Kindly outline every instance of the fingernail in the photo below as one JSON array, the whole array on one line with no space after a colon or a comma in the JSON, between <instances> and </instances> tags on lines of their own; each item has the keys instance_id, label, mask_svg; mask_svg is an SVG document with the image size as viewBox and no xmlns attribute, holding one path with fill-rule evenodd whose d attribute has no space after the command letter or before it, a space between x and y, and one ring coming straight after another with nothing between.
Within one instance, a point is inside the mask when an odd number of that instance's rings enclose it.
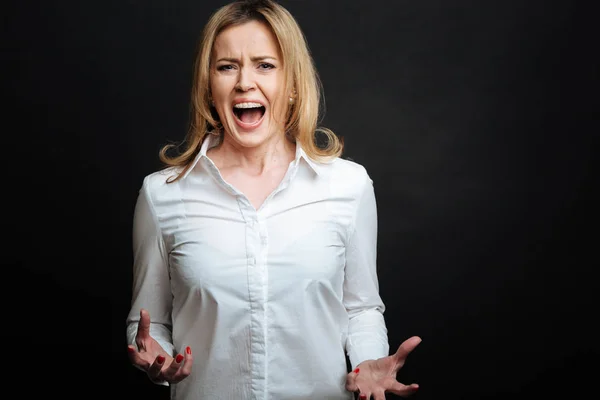
<instances>
[{"instance_id":1,"label":"fingernail","mask_svg":"<svg viewBox=\"0 0 600 400\"><path fill-rule=\"evenodd\" d=\"M356 368L353 372L357 374L359 373L360 369L358 368Z\"/></svg>"},{"instance_id":2,"label":"fingernail","mask_svg":"<svg viewBox=\"0 0 600 400\"><path fill-rule=\"evenodd\" d=\"M191 349L188 345L188 347L186 347L186 352L187 354L191 354Z\"/></svg>"},{"instance_id":3,"label":"fingernail","mask_svg":"<svg viewBox=\"0 0 600 400\"><path fill-rule=\"evenodd\" d=\"M176 357L176 362L179 363L184 359L184 356L180 354L179 353Z\"/></svg>"},{"instance_id":4,"label":"fingernail","mask_svg":"<svg viewBox=\"0 0 600 400\"><path fill-rule=\"evenodd\" d=\"M358 397L361 399L366 399L367 398L366 394L362 394Z\"/></svg>"},{"instance_id":5,"label":"fingernail","mask_svg":"<svg viewBox=\"0 0 600 400\"><path fill-rule=\"evenodd\" d=\"M133 353L135 353L136 350L132 347L130 346L127 347L128 352Z\"/></svg>"},{"instance_id":6,"label":"fingernail","mask_svg":"<svg viewBox=\"0 0 600 400\"><path fill-rule=\"evenodd\" d=\"M161 355L159 355L156 360L159 365L162 365L164 363L165 359L165 357Z\"/></svg>"}]
</instances>

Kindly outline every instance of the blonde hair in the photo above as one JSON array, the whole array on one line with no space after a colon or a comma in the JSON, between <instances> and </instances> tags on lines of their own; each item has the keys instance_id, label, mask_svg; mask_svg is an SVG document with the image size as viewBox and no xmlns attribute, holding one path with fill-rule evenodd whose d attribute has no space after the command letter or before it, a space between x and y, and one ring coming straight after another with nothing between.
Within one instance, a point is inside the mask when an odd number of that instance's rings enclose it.
<instances>
[{"instance_id":1,"label":"blonde hair","mask_svg":"<svg viewBox=\"0 0 600 400\"><path fill-rule=\"evenodd\" d=\"M307 156L316 161L325 162L340 156L343 149L343 142L329 129L317 126L321 117L322 105L321 101L322 85L317 72L304 35L294 17L282 6L271 0L238 0L222 7L213 14L204 28L195 60L191 100L189 129L185 139L181 144L183 151L171 157L166 153L177 145L171 144L165 145L159 152L160 160L168 167L183 167L178 175L172 178L170 182L176 181L191 167L191 163L198 153L205 136L212 133L223 134L220 121L215 109L210 105L210 71L212 50L216 38L225 28L253 21L265 23L272 31L277 39L282 56L286 86L286 93L295 93L294 103L290 106L285 126L286 136L291 140L300 143ZM319 133L325 136L325 144L318 145L316 138Z\"/></svg>"}]
</instances>

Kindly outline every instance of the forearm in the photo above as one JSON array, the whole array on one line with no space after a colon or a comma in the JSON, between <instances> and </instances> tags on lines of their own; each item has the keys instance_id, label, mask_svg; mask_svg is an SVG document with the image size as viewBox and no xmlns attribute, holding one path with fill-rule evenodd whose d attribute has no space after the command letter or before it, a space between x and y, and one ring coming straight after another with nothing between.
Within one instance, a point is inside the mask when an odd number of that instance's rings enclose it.
<instances>
[{"instance_id":1,"label":"forearm","mask_svg":"<svg viewBox=\"0 0 600 400\"><path fill-rule=\"evenodd\" d=\"M389 355L389 348L387 330L383 315L378 308L371 308L363 311L349 320L348 335L346 346L347 353L353 369L362 362L369 359L375 359Z\"/></svg>"}]
</instances>

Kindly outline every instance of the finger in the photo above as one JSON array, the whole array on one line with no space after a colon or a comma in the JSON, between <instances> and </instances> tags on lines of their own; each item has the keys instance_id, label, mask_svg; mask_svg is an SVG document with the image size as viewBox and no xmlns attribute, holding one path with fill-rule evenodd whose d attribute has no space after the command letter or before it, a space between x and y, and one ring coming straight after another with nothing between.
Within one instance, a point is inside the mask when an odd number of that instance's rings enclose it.
<instances>
[{"instance_id":1,"label":"finger","mask_svg":"<svg viewBox=\"0 0 600 400\"><path fill-rule=\"evenodd\" d=\"M410 353L421 343L422 339L417 336L413 336L402 343L399 347L397 351L394 356L396 360L400 362L405 360Z\"/></svg>"},{"instance_id":2,"label":"finger","mask_svg":"<svg viewBox=\"0 0 600 400\"><path fill-rule=\"evenodd\" d=\"M383 390L377 390L373 392L372 396L373 400L386 400L385 391Z\"/></svg>"},{"instance_id":3,"label":"finger","mask_svg":"<svg viewBox=\"0 0 600 400\"><path fill-rule=\"evenodd\" d=\"M150 337L150 317L148 311L144 309L140 309L140 319L138 323L138 328L136 336L136 342L140 349L144 348L144 341Z\"/></svg>"},{"instance_id":4,"label":"finger","mask_svg":"<svg viewBox=\"0 0 600 400\"><path fill-rule=\"evenodd\" d=\"M173 383L176 383L182 380L191 374L193 363L193 358L191 348L188 346L186 349L184 358L183 363L173 378Z\"/></svg>"},{"instance_id":5,"label":"finger","mask_svg":"<svg viewBox=\"0 0 600 400\"><path fill-rule=\"evenodd\" d=\"M171 362L167 368L163 370L163 377L169 382L175 383L177 379L177 374L184 360L184 356L181 354L177 354L176 358L173 358Z\"/></svg>"},{"instance_id":6,"label":"finger","mask_svg":"<svg viewBox=\"0 0 600 400\"><path fill-rule=\"evenodd\" d=\"M144 371L148 370L149 363L141 357L139 352L138 352L134 346L130 345L129 344L127 348L128 352L128 356L132 365Z\"/></svg>"},{"instance_id":7,"label":"finger","mask_svg":"<svg viewBox=\"0 0 600 400\"><path fill-rule=\"evenodd\" d=\"M346 384L346 390L350 392L355 392L359 390L357 385L356 384L356 379L358 374L360 370L361 369L357 368L351 372L347 375Z\"/></svg>"},{"instance_id":8,"label":"finger","mask_svg":"<svg viewBox=\"0 0 600 400\"><path fill-rule=\"evenodd\" d=\"M150 379L154 381L161 381L162 379L162 367L164 366L165 358L163 355L158 355L155 359L153 363L148 367L147 373Z\"/></svg>"},{"instance_id":9,"label":"finger","mask_svg":"<svg viewBox=\"0 0 600 400\"><path fill-rule=\"evenodd\" d=\"M359 400L369 400L371 399L371 395L366 393L360 393L359 398Z\"/></svg>"},{"instance_id":10,"label":"finger","mask_svg":"<svg viewBox=\"0 0 600 400\"><path fill-rule=\"evenodd\" d=\"M396 395L403 397L407 397L413 394L418 391L419 387L419 385L414 383L409 385L405 385L401 383L396 381L388 390L390 392Z\"/></svg>"}]
</instances>

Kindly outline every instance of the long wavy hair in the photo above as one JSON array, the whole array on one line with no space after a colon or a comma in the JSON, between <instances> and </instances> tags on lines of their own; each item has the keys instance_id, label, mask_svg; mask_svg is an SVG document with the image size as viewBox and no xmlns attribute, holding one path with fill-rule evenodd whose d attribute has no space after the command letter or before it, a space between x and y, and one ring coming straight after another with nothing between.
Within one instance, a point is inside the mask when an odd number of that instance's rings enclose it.
<instances>
[{"instance_id":1,"label":"long wavy hair","mask_svg":"<svg viewBox=\"0 0 600 400\"><path fill-rule=\"evenodd\" d=\"M286 87L285 93L295 93L295 102L289 107L285 127L285 132L288 139L299 143L310 158L318 162L326 162L340 156L343 150L343 141L329 129L318 126L324 107L322 100L322 85L313 61L306 39L297 22L287 9L272 0L238 0L224 6L219 9L211 16L202 32L195 60L191 96L189 129L185 138L180 144L168 144L161 148L159 157L166 167L179 167L178 174L170 178L168 182L175 182L190 168L192 162L200 150L203 140L207 134L223 135L223 129L217 113L210 101L210 80L211 58L215 39L221 32L229 27L255 21L263 22L271 29L277 39L282 56ZM181 150L173 155L167 154L175 147Z\"/></svg>"}]
</instances>

